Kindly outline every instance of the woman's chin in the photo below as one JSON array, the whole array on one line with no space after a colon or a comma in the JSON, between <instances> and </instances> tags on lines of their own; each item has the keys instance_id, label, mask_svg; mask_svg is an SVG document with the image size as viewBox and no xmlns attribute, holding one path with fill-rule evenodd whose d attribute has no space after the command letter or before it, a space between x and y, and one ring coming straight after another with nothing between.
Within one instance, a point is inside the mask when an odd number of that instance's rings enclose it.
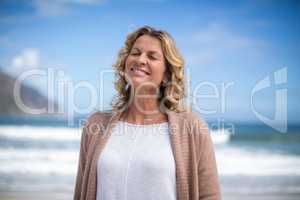
<instances>
[{"instance_id":1,"label":"woman's chin","mask_svg":"<svg viewBox=\"0 0 300 200\"><path fill-rule=\"evenodd\" d=\"M139 78L132 78L132 81L134 88L143 87L154 85L151 81L143 79L144 78L137 77Z\"/></svg>"},{"instance_id":2,"label":"woman's chin","mask_svg":"<svg viewBox=\"0 0 300 200\"><path fill-rule=\"evenodd\" d=\"M158 90L159 88L153 84L149 85L148 83L148 85L141 83L140 84L138 83L134 84L133 86L135 93L144 94L149 93L153 94L151 93L156 94L154 93L160 91Z\"/></svg>"}]
</instances>

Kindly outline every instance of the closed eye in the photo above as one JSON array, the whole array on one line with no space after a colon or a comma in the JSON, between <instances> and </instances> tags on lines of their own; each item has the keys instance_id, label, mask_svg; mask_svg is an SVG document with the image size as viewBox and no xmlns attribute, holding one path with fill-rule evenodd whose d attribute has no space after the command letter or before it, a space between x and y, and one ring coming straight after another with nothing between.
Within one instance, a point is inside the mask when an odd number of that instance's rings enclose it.
<instances>
[{"instance_id":1,"label":"closed eye","mask_svg":"<svg viewBox=\"0 0 300 200\"><path fill-rule=\"evenodd\" d=\"M140 53L138 52L133 52L129 54L135 56L140 55Z\"/></svg>"},{"instance_id":2,"label":"closed eye","mask_svg":"<svg viewBox=\"0 0 300 200\"><path fill-rule=\"evenodd\" d=\"M151 55L148 57L152 60L157 60L157 58L155 56Z\"/></svg>"}]
</instances>

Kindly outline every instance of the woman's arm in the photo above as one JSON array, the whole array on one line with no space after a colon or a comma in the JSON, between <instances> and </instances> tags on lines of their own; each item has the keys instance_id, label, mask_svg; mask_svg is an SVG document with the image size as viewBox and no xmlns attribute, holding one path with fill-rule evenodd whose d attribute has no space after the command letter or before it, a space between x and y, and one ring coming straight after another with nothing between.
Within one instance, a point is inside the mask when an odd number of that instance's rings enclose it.
<instances>
[{"instance_id":1,"label":"woman's arm","mask_svg":"<svg viewBox=\"0 0 300 200\"><path fill-rule=\"evenodd\" d=\"M207 134L203 134L202 137L202 151L200 159L198 165L199 190L200 193L199 198L201 200L217 200L221 199L220 191L220 187L219 183L218 174L213 146L213 145L210 134L209 133Z\"/></svg>"},{"instance_id":2,"label":"woman's arm","mask_svg":"<svg viewBox=\"0 0 300 200\"><path fill-rule=\"evenodd\" d=\"M73 199L76 200L80 200L81 195L82 191L82 188L83 174L85 166L87 150L86 137L86 127L84 127L82 133L81 137L80 146L79 156L77 173L75 185L74 194Z\"/></svg>"},{"instance_id":3,"label":"woman's arm","mask_svg":"<svg viewBox=\"0 0 300 200\"><path fill-rule=\"evenodd\" d=\"M198 148L199 152L198 162L197 163L199 191L199 200L221 200L221 194L219 180L217 167L214 149L213 143L207 123L198 115L196 118L196 129L197 144L201 146Z\"/></svg>"}]
</instances>

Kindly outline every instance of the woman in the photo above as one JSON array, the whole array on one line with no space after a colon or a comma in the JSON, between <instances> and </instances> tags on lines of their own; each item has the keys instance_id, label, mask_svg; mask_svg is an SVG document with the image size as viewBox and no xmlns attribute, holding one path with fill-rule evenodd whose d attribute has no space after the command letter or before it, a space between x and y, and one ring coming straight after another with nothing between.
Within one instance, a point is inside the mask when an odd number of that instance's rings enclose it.
<instances>
[{"instance_id":1,"label":"woman","mask_svg":"<svg viewBox=\"0 0 300 200\"><path fill-rule=\"evenodd\" d=\"M167 32L155 30L147 25L128 35L125 45L119 53L118 60L114 66L117 77L115 84L118 95L112 105L112 111L95 113L91 116L83 129L74 197L75 200L103 200L126 199L130 200L141 199L186 200L190 199L194 200L204 199L211 200L220 199L220 190L213 146L205 121L192 112L187 111L182 101L185 96L184 73L184 61L175 46L175 42Z\"/></svg>"}]
</instances>

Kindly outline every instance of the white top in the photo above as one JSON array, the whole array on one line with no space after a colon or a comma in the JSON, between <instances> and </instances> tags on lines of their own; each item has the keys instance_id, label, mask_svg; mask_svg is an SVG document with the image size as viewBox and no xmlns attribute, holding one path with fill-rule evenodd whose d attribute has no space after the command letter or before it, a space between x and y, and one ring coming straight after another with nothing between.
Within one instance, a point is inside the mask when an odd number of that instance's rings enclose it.
<instances>
[{"instance_id":1,"label":"white top","mask_svg":"<svg viewBox=\"0 0 300 200\"><path fill-rule=\"evenodd\" d=\"M176 200L176 185L175 162L172 151L170 142L168 122L149 125L144 125L132 124L127 122L119 121L117 125L112 129L112 133L101 154L98 160L97 173L97 200Z\"/></svg>"}]
</instances>

